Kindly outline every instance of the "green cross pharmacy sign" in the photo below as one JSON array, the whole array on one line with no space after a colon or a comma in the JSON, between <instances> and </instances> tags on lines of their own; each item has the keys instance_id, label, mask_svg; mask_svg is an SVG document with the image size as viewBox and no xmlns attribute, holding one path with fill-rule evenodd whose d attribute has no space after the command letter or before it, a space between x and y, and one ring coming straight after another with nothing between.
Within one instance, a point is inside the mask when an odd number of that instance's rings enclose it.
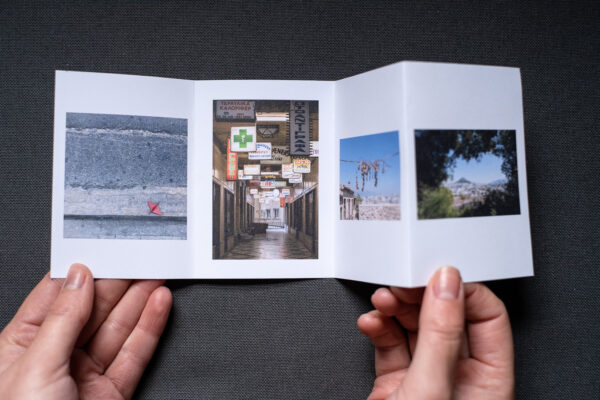
<instances>
[{"instance_id":1,"label":"green cross pharmacy sign","mask_svg":"<svg viewBox=\"0 0 600 400\"><path fill-rule=\"evenodd\" d=\"M256 129L253 125L249 127L231 127L231 151L238 152L252 152L256 151Z\"/></svg>"}]
</instances>

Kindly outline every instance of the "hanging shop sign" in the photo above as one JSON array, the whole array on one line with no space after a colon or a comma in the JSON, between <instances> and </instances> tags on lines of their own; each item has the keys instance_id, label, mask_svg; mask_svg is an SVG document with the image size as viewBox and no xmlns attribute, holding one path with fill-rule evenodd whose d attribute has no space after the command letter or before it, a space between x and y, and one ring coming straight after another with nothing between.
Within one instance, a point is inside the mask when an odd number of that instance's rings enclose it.
<instances>
[{"instance_id":1,"label":"hanging shop sign","mask_svg":"<svg viewBox=\"0 0 600 400\"><path fill-rule=\"evenodd\" d=\"M274 184L275 180L262 180L260 183L260 187L263 188L270 188L274 187ZM265 192L261 192L261 196L263 193Z\"/></svg>"},{"instance_id":2,"label":"hanging shop sign","mask_svg":"<svg viewBox=\"0 0 600 400\"><path fill-rule=\"evenodd\" d=\"M252 195L254 199L260 198L260 196L257 192L257 194L254 194Z\"/></svg>"},{"instance_id":3,"label":"hanging shop sign","mask_svg":"<svg viewBox=\"0 0 600 400\"><path fill-rule=\"evenodd\" d=\"M245 164L243 170L244 175L260 175L261 172L261 168L260 164Z\"/></svg>"},{"instance_id":4,"label":"hanging shop sign","mask_svg":"<svg viewBox=\"0 0 600 400\"><path fill-rule=\"evenodd\" d=\"M291 163L289 148L288 146L279 146L273 145L271 151L271 160L261 160L261 164L282 164Z\"/></svg>"},{"instance_id":5,"label":"hanging shop sign","mask_svg":"<svg viewBox=\"0 0 600 400\"><path fill-rule=\"evenodd\" d=\"M278 197L280 193L279 189L275 189L272 191L273 197Z\"/></svg>"},{"instance_id":6,"label":"hanging shop sign","mask_svg":"<svg viewBox=\"0 0 600 400\"><path fill-rule=\"evenodd\" d=\"M258 180L251 180L250 182L250 186L253 187L260 187L260 181Z\"/></svg>"},{"instance_id":7,"label":"hanging shop sign","mask_svg":"<svg viewBox=\"0 0 600 400\"><path fill-rule=\"evenodd\" d=\"M319 142L317 141L310 141L310 157L319 157Z\"/></svg>"},{"instance_id":8,"label":"hanging shop sign","mask_svg":"<svg viewBox=\"0 0 600 400\"><path fill-rule=\"evenodd\" d=\"M286 198L282 197L280 199L280 208L284 208L285 206L285 199Z\"/></svg>"},{"instance_id":9,"label":"hanging shop sign","mask_svg":"<svg viewBox=\"0 0 600 400\"><path fill-rule=\"evenodd\" d=\"M261 175L261 180L271 180L276 179L279 177L276 175Z\"/></svg>"},{"instance_id":10,"label":"hanging shop sign","mask_svg":"<svg viewBox=\"0 0 600 400\"><path fill-rule=\"evenodd\" d=\"M288 163L290 164L282 164L282 177L285 178L290 178L293 174L293 163Z\"/></svg>"},{"instance_id":11,"label":"hanging shop sign","mask_svg":"<svg viewBox=\"0 0 600 400\"><path fill-rule=\"evenodd\" d=\"M301 155L308 156L310 153L309 143L310 139L309 118L309 105L307 101L290 101L290 155Z\"/></svg>"},{"instance_id":12,"label":"hanging shop sign","mask_svg":"<svg viewBox=\"0 0 600 400\"><path fill-rule=\"evenodd\" d=\"M287 181L271 180L260 181L260 187L264 189L279 188L287 186Z\"/></svg>"},{"instance_id":13,"label":"hanging shop sign","mask_svg":"<svg viewBox=\"0 0 600 400\"><path fill-rule=\"evenodd\" d=\"M290 184L301 183L302 183L302 179L301 177L299 178L289 178L288 181Z\"/></svg>"},{"instance_id":14,"label":"hanging shop sign","mask_svg":"<svg viewBox=\"0 0 600 400\"><path fill-rule=\"evenodd\" d=\"M249 180L253 179L253 176L251 175L245 175L243 169L239 169L238 172L238 180ZM237 153L232 153L235 154L237 155Z\"/></svg>"},{"instance_id":15,"label":"hanging shop sign","mask_svg":"<svg viewBox=\"0 0 600 400\"><path fill-rule=\"evenodd\" d=\"M254 126L248 126L246 127L231 127L231 150L235 152L253 152L257 150L256 145L256 130Z\"/></svg>"},{"instance_id":16,"label":"hanging shop sign","mask_svg":"<svg viewBox=\"0 0 600 400\"><path fill-rule=\"evenodd\" d=\"M271 159L271 143L265 142L260 142L256 143L256 151L254 152L249 152L247 157L251 160L266 160Z\"/></svg>"},{"instance_id":17,"label":"hanging shop sign","mask_svg":"<svg viewBox=\"0 0 600 400\"><path fill-rule=\"evenodd\" d=\"M281 190L281 194L285 196L289 196L290 194L290 190L289 188L285 188Z\"/></svg>"},{"instance_id":18,"label":"hanging shop sign","mask_svg":"<svg viewBox=\"0 0 600 400\"><path fill-rule=\"evenodd\" d=\"M311 162L310 159L306 158L299 158L293 160L293 172L298 173L310 173Z\"/></svg>"},{"instance_id":19,"label":"hanging shop sign","mask_svg":"<svg viewBox=\"0 0 600 400\"><path fill-rule=\"evenodd\" d=\"M258 194L258 189L255 188L251 188L250 190L250 194Z\"/></svg>"},{"instance_id":20,"label":"hanging shop sign","mask_svg":"<svg viewBox=\"0 0 600 400\"><path fill-rule=\"evenodd\" d=\"M227 146L227 156L226 179L229 180L237 180L238 164L238 154L231 151L230 142L228 139Z\"/></svg>"},{"instance_id":21,"label":"hanging shop sign","mask_svg":"<svg viewBox=\"0 0 600 400\"><path fill-rule=\"evenodd\" d=\"M263 138L272 138L279 133L279 125L257 125L257 131L259 135Z\"/></svg>"},{"instance_id":22,"label":"hanging shop sign","mask_svg":"<svg viewBox=\"0 0 600 400\"><path fill-rule=\"evenodd\" d=\"M254 122L256 120L255 109L255 101L237 100L216 100L216 116L217 121L250 121Z\"/></svg>"}]
</instances>

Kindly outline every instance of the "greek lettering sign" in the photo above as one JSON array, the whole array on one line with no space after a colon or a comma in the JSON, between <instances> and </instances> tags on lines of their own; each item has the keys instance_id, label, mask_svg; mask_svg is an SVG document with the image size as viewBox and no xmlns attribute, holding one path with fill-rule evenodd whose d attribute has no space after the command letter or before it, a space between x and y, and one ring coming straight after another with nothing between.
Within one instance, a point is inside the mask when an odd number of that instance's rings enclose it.
<instances>
[{"instance_id":1,"label":"greek lettering sign","mask_svg":"<svg viewBox=\"0 0 600 400\"><path fill-rule=\"evenodd\" d=\"M250 190L250 194L258 194L258 189L254 188L251 188Z\"/></svg>"},{"instance_id":2,"label":"greek lettering sign","mask_svg":"<svg viewBox=\"0 0 600 400\"><path fill-rule=\"evenodd\" d=\"M310 159L304 158L300 158L298 159L294 159L293 162L293 172L298 173L310 173L311 162Z\"/></svg>"},{"instance_id":3,"label":"greek lettering sign","mask_svg":"<svg viewBox=\"0 0 600 400\"><path fill-rule=\"evenodd\" d=\"M254 126L250 126L246 127L231 127L231 151L238 152L253 152L257 150L256 145L256 130Z\"/></svg>"},{"instance_id":4,"label":"greek lettering sign","mask_svg":"<svg viewBox=\"0 0 600 400\"><path fill-rule=\"evenodd\" d=\"M216 100L216 119L220 121L242 120L243 121L255 121L255 101L235 100Z\"/></svg>"},{"instance_id":5,"label":"greek lettering sign","mask_svg":"<svg viewBox=\"0 0 600 400\"><path fill-rule=\"evenodd\" d=\"M227 157L226 180L236 180L238 171L238 157L237 153L232 153L230 146L230 142L228 139L227 146Z\"/></svg>"},{"instance_id":6,"label":"greek lettering sign","mask_svg":"<svg viewBox=\"0 0 600 400\"><path fill-rule=\"evenodd\" d=\"M250 175L248 176L256 175L260 175L261 171L261 167L260 164L245 164L244 167L243 172L244 170L244 175Z\"/></svg>"},{"instance_id":7,"label":"greek lettering sign","mask_svg":"<svg viewBox=\"0 0 600 400\"><path fill-rule=\"evenodd\" d=\"M291 163L289 148L288 146L279 146L273 145L271 151L271 160L261 160L261 164L280 164Z\"/></svg>"},{"instance_id":8,"label":"greek lettering sign","mask_svg":"<svg viewBox=\"0 0 600 400\"><path fill-rule=\"evenodd\" d=\"M289 188L285 188L281 190L281 194L285 196L289 196L290 194L290 190Z\"/></svg>"},{"instance_id":9,"label":"greek lettering sign","mask_svg":"<svg viewBox=\"0 0 600 400\"><path fill-rule=\"evenodd\" d=\"M298 178L290 178L289 177L288 182L292 184L297 183L302 183L302 178L300 173L299 175L301 176Z\"/></svg>"},{"instance_id":10,"label":"greek lettering sign","mask_svg":"<svg viewBox=\"0 0 600 400\"><path fill-rule=\"evenodd\" d=\"M251 160L266 160L271 159L271 143L265 142L260 142L256 143L256 151L254 152L249 152L247 157Z\"/></svg>"},{"instance_id":11,"label":"greek lettering sign","mask_svg":"<svg viewBox=\"0 0 600 400\"><path fill-rule=\"evenodd\" d=\"M309 143L310 139L309 120L309 106L307 101L290 101L290 155L303 155L308 156L310 153Z\"/></svg>"}]
</instances>

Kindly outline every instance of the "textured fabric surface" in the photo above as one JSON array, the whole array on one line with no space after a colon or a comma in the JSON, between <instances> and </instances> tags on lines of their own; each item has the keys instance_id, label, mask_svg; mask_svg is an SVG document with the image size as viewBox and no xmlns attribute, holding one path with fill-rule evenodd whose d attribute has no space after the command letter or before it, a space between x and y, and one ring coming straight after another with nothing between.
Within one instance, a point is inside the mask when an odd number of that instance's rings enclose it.
<instances>
[{"instance_id":1,"label":"textured fabric surface","mask_svg":"<svg viewBox=\"0 0 600 400\"><path fill-rule=\"evenodd\" d=\"M597 264L600 253L600 157L599 115L600 9L597 2L392 2L282 2L52 2L40 3L0 1L0 326L5 326L31 288L49 268L54 71L60 69L148 75L192 79L338 79L401 60L422 60L515 66L522 69L530 211L536 277L491 283L509 308L515 337L517 398L600 398L600 317L600 271ZM142 398L264 399L269 398L358 399L367 397L374 376L372 348L354 327L357 316L369 308L370 285L334 280L282 281L177 281L168 283L174 294L174 307L167 330L135 396Z\"/></svg>"}]
</instances>

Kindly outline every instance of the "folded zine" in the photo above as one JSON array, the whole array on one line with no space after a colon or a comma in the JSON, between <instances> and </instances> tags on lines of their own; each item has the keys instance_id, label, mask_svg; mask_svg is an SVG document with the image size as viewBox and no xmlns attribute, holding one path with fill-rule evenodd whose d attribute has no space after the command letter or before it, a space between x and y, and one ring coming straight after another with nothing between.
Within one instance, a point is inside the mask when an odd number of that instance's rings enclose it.
<instances>
[{"instance_id":1,"label":"folded zine","mask_svg":"<svg viewBox=\"0 0 600 400\"><path fill-rule=\"evenodd\" d=\"M417 62L402 62L338 81L193 81L126 75L56 71L51 267L53 277L64 277L71 262L87 263L96 278L312 278L331 277L407 287L422 286L437 267L450 264L459 268L466 282L533 275L526 180L522 96L519 70L515 68Z\"/></svg>"}]
</instances>

